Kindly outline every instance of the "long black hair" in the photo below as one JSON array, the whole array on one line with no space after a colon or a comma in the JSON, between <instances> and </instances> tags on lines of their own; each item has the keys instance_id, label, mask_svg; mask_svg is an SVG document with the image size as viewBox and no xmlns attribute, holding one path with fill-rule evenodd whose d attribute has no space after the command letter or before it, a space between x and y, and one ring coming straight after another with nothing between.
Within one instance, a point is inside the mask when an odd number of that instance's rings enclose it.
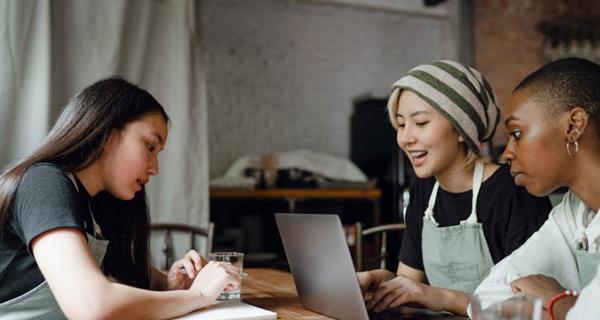
<instances>
[{"instance_id":1,"label":"long black hair","mask_svg":"<svg viewBox=\"0 0 600 320\"><path fill-rule=\"evenodd\" d=\"M95 83L81 91L65 107L51 130L39 147L30 154L10 165L0 174L0 234L9 215L16 191L26 171L35 163L44 162L53 163L65 172L77 172L89 166L100 157L110 134L115 129L122 129L129 123L151 113L160 114L168 124L169 118L164 109L150 93L121 78L109 78ZM143 189L128 201L119 200L107 192L100 192L92 201L96 218L103 231L103 235L110 241L103 263L103 269L106 274L114 277L122 283L148 289L150 281L150 271L148 253L149 226L150 222L145 190Z\"/></svg>"}]
</instances>

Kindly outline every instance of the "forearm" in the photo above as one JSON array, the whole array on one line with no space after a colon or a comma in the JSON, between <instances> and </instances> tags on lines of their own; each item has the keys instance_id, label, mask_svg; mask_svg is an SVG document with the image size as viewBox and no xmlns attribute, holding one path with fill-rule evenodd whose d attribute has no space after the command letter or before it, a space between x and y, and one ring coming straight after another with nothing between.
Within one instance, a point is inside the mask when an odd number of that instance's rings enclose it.
<instances>
[{"instance_id":1,"label":"forearm","mask_svg":"<svg viewBox=\"0 0 600 320\"><path fill-rule=\"evenodd\" d=\"M95 306L101 318L125 318L148 319L165 319L183 315L195 310L211 305L213 303L198 293L193 293L188 290L158 291L145 290L116 283L110 283L104 293Z\"/></svg>"},{"instance_id":2,"label":"forearm","mask_svg":"<svg viewBox=\"0 0 600 320\"><path fill-rule=\"evenodd\" d=\"M470 299L469 295L463 292L449 289L428 286L430 293L426 297L425 301L419 302L424 306L435 311L447 311L460 316L467 316L467 309Z\"/></svg>"}]
</instances>

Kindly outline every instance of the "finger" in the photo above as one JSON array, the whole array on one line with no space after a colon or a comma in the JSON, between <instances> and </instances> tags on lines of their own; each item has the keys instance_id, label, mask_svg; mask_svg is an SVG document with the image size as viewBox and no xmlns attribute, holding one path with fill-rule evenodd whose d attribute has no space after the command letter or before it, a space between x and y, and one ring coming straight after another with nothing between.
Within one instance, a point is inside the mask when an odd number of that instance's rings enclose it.
<instances>
[{"instance_id":1,"label":"finger","mask_svg":"<svg viewBox=\"0 0 600 320\"><path fill-rule=\"evenodd\" d=\"M381 290L377 290L372 296L367 305L367 308L370 309L374 308L374 307L380 303L380 300L385 296L383 295Z\"/></svg>"},{"instance_id":2,"label":"finger","mask_svg":"<svg viewBox=\"0 0 600 320\"><path fill-rule=\"evenodd\" d=\"M387 306L390 308L396 308L402 305L412 302L412 300L409 294L407 293L403 294L401 294Z\"/></svg>"},{"instance_id":3,"label":"finger","mask_svg":"<svg viewBox=\"0 0 600 320\"><path fill-rule=\"evenodd\" d=\"M185 260L180 260L187 274L190 279L193 279L196 273L196 268L195 270L194 266L190 260L184 259Z\"/></svg>"},{"instance_id":4,"label":"finger","mask_svg":"<svg viewBox=\"0 0 600 320\"><path fill-rule=\"evenodd\" d=\"M208 261L202 256L200 256L201 260L200 261L200 269L204 267L208 264Z\"/></svg>"},{"instance_id":5,"label":"finger","mask_svg":"<svg viewBox=\"0 0 600 320\"><path fill-rule=\"evenodd\" d=\"M400 287L392 285L392 283L388 282L386 282L381 285L378 288L375 292L372 299L371 298L370 306L373 307L377 304L387 295L392 291L396 289L399 289Z\"/></svg>"},{"instance_id":6,"label":"finger","mask_svg":"<svg viewBox=\"0 0 600 320\"><path fill-rule=\"evenodd\" d=\"M202 259L198 252L194 250L190 250L186 255L187 258L192 260L194 264L196 270L200 270L202 266Z\"/></svg>"},{"instance_id":7,"label":"finger","mask_svg":"<svg viewBox=\"0 0 600 320\"><path fill-rule=\"evenodd\" d=\"M375 307L375 312L380 312L388 308L391 303L399 296L399 293L395 291L392 291L380 300L379 304Z\"/></svg>"}]
</instances>

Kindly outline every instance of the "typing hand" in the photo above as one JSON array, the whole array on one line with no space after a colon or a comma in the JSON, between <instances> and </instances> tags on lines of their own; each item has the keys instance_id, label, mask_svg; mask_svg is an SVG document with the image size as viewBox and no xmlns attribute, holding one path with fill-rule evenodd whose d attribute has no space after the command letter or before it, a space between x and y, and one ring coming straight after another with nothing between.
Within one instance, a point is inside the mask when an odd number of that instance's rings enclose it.
<instances>
[{"instance_id":1,"label":"typing hand","mask_svg":"<svg viewBox=\"0 0 600 320\"><path fill-rule=\"evenodd\" d=\"M378 284L375 278L372 274L367 271L363 271L365 272L357 272L356 275L362 292L364 293L375 290Z\"/></svg>"},{"instance_id":2,"label":"typing hand","mask_svg":"<svg viewBox=\"0 0 600 320\"><path fill-rule=\"evenodd\" d=\"M208 262L194 250L190 250L184 257L184 258L174 262L171 267L167 276L167 290L178 290L190 288L196 275Z\"/></svg>"},{"instance_id":3,"label":"typing hand","mask_svg":"<svg viewBox=\"0 0 600 320\"><path fill-rule=\"evenodd\" d=\"M427 300L426 297L429 286L400 275L392 279L381 284L373 295L366 308L373 309L377 313L389 308L395 308L399 306L411 303L421 304Z\"/></svg>"},{"instance_id":4,"label":"typing hand","mask_svg":"<svg viewBox=\"0 0 600 320\"><path fill-rule=\"evenodd\" d=\"M213 303L222 291L230 291L238 288L241 282L241 275L239 269L227 262L219 262L211 261L198 273L192 285L189 290L199 293Z\"/></svg>"}]
</instances>

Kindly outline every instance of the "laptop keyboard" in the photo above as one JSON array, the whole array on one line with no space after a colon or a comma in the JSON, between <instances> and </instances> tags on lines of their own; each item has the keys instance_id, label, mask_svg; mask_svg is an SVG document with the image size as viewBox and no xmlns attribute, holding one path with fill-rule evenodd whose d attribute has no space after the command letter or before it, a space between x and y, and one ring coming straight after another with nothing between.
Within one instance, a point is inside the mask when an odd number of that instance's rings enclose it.
<instances>
[{"instance_id":1,"label":"laptop keyboard","mask_svg":"<svg viewBox=\"0 0 600 320\"><path fill-rule=\"evenodd\" d=\"M397 316L395 318L391 316L391 313L387 311L382 311L384 312L377 313L373 311L368 311L368 315L370 320L387 320L400 319L400 316L399 318L397 313L395 316Z\"/></svg>"}]
</instances>

